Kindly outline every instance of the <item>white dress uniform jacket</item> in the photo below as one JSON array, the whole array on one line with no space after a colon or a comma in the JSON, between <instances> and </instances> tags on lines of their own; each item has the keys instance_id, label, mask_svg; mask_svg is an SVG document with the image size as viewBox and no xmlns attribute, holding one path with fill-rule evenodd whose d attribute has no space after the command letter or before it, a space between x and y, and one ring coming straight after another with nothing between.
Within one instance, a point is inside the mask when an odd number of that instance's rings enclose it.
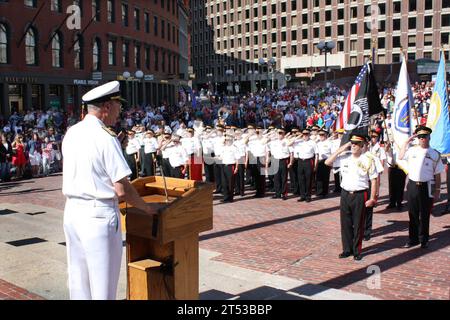
<instances>
[{"instance_id":1,"label":"white dress uniform jacket","mask_svg":"<svg viewBox=\"0 0 450 320\"><path fill-rule=\"evenodd\" d=\"M367 190L369 187L369 181L374 179L378 177L378 172L376 168L376 164L373 156L369 156L365 153L358 158L353 157L353 155L349 152L342 155L341 162L341 187L345 190L349 192Z\"/></svg>"},{"instance_id":2,"label":"white dress uniform jacket","mask_svg":"<svg viewBox=\"0 0 450 320\"><path fill-rule=\"evenodd\" d=\"M418 182L428 182L434 180L434 175L439 174L444 170L444 166L441 160L440 154L432 148L423 148L419 146L414 146L407 150L403 159L408 161L408 171L409 179Z\"/></svg>"},{"instance_id":3,"label":"white dress uniform jacket","mask_svg":"<svg viewBox=\"0 0 450 320\"><path fill-rule=\"evenodd\" d=\"M122 251L122 240L119 215L118 202L114 187L114 183L130 175L131 171L124 158L120 144L114 133L110 132L99 119L91 115L86 115L85 119L68 130L62 145L64 160L62 193L67 197L64 213L64 228L68 258L69 290L71 299L115 299L119 274Z\"/></svg>"},{"instance_id":4,"label":"white dress uniform jacket","mask_svg":"<svg viewBox=\"0 0 450 320\"><path fill-rule=\"evenodd\" d=\"M294 154L294 157L297 158L304 160L313 158L315 155L319 153L319 151L317 145L314 141L310 140L306 141L304 140L300 140L295 142L292 146Z\"/></svg>"},{"instance_id":5,"label":"white dress uniform jacket","mask_svg":"<svg viewBox=\"0 0 450 320\"><path fill-rule=\"evenodd\" d=\"M329 139L324 140L325 141L318 140L317 145L318 150L319 160L325 160L329 157L331 156L331 141L327 140Z\"/></svg>"}]
</instances>

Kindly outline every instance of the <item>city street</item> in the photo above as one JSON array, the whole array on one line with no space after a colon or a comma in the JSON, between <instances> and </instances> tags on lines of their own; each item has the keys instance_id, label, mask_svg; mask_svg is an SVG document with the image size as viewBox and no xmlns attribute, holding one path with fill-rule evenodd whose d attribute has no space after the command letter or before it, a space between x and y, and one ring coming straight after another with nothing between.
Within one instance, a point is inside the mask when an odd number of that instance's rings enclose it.
<instances>
[{"instance_id":1,"label":"city street","mask_svg":"<svg viewBox=\"0 0 450 320\"><path fill-rule=\"evenodd\" d=\"M291 195L287 201L269 198L252 199L253 191L249 189L244 197L235 196L235 202L230 204L219 203L221 196L214 195L214 229L200 235L200 299L450 299L450 214L441 215L445 202L438 203L433 210L430 226L430 241L428 249L417 247L409 249L400 248L407 242L408 228L407 204L401 212L384 210L387 204L387 175L383 174L379 205L374 211L373 236L371 240L363 243L363 261L356 262L352 258L337 259L341 249L339 215L339 197L332 195L323 200L315 199L310 203L300 203ZM52 177L0 184L0 299L68 299L65 242L62 226L64 199L61 193L61 174ZM126 286L123 260L118 299L124 299ZM443 182L441 199L446 198L447 191Z\"/></svg>"}]
</instances>

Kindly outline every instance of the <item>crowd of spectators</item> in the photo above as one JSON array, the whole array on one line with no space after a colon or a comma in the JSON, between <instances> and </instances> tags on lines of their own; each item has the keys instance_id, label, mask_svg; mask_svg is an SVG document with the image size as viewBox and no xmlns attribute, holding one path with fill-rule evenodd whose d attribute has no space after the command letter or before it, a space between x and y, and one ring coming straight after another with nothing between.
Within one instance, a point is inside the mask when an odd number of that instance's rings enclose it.
<instances>
[{"instance_id":1,"label":"crowd of spectators","mask_svg":"<svg viewBox=\"0 0 450 320\"><path fill-rule=\"evenodd\" d=\"M325 87L313 85L288 89L270 90L229 97L217 94L204 94L185 104L137 107L129 108L123 112L115 127L116 131L130 130L137 125L141 125L156 132L175 131L182 127L192 127L198 122L213 126L219 123L244 128L250 123L267 129L270 125L282 126L289 130L294 127L303 128L315 125L329 130L333 128L337 117L344 104L350 87L341 87L334 85ZM80 119L78 114L69 114L56 110L30 110L25 113L14 112L9 118L0 118L0 181L45 176L53 172L59 172L62 168L61 144L65 131ZM412 84L415 103L412 116L413 125L425 123L430 103L433 82ZM381 103L387 112L387 123L391 118L395 100L395 88L390 85L385 85L380 88ZM383 135L383 119L381 115L375 124Z\"/></svg>"}]
</instances>

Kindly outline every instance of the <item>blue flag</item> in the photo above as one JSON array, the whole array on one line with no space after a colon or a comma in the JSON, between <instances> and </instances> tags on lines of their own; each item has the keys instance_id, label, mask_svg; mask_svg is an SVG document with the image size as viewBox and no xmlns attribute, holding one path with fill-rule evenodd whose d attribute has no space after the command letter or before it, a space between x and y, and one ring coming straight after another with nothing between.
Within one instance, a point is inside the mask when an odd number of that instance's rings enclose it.
<instances>
[{"instance_id":1,"label":"blue flag","mask_svg":"<svg viewBox=\"0 0 450 320\"><path fill-rule=\"evenodd\" d=\"M445 62L445 57L443 51L442 53L435 84L428 113L427 126L432 129L430 145L444 156L450 156L450 117L448 101L447 83L446 79Z\"/></svg>"}]
</instances>

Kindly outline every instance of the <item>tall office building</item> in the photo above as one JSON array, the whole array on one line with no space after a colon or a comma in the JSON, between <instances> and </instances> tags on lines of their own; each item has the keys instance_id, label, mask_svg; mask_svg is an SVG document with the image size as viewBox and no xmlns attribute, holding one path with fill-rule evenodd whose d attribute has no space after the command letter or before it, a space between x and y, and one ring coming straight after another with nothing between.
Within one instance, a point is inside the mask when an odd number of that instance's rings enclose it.
<instances>
[{"instance_id":1,"label":"tall office building","mask_svg":"<svg viewBox=\"0 0 450 320\"><path fill-rule=\"evenodd\" d=\"M426 59L438 59L441 46L448 44L450 29L450 0L240 0L214 0L206 1L196 0L191 2L192 22L192 61L197 84L203 87L208 82L221 88L229 83L238 84L247 88L251 85L263 86L273 80L282 85L285 78L284 74L289 73L294 76L307 76L325 65L325 56L316 46L321 41L334 41L335 47L327 56L327 65L332 68L341 68L362 65L368 55L374 54L374 61L380 65L400 62L402 46L409 60Z\"/></svg>"}]
</instances>

